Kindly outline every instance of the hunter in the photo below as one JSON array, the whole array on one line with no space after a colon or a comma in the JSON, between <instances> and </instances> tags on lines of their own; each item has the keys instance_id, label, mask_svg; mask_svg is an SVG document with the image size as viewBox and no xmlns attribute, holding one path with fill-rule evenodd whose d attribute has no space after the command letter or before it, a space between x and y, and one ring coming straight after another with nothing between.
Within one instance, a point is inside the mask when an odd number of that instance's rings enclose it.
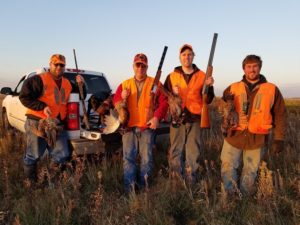
<instances>
[{"instance_id":1,"label":"hunter","mask_svg":"<svg viewBox=\"0 0 300 225\"><path fill-rule=\"evenodd\" d=\"M267 82L265 76L260 73L262 66L262 61L260 57L256 55L249 55L242 61L242 66L244 73L242 80L232 84L223 92L223 100L228 94L233 94L234 98L234 105L238 115L238 125L232 128L232 132L225 138L221 154L221 173L224 187L227 192L233 194L235 187L239 187L243 195L250 195L254 193L255 189L255 182L259 165L265 152L271 130L273 129L273 143L270 149L270 154L277 154L283 150L283 144L285 128L286 109L283 97L278 88L274 84ZM240 179L239 180L237 170L242 161L243 165Z\"/></svg>"},{"instance_id":2,"label":"hunter","mask_svg":"<svg viewBox=\"0 0 300 225\"><path fill-rule=\"evenodd\" d=\"M198 68L193 62L195 55L192 46L188 44L184 44L179 51L179 58L181 65L175 68L173 72L168 75L164 84L164 88L175 95L179 95L182 101L182 106L181 121L178 123L172 123L170 127L170 142L169 163L171 175L172 177L177 175L185 177L189 183L194 184L196 180L196 173L199 166L198 162L201 151L201 143L200 132L201 134L200 122L201 112L203 104L202 89L205 82L208 87L209 85L207 97L207 104L211 103L215 95L213 86L214 80L212 76L208 76L205 80L205 73ZM211 73L212 75L212 67L210 67Z\"/></svg>"},{"instance_id":3,"label":"hunter","mask_svg":"<svg viewBox=\"0 0 300 225\"><path fill-rule=\"evenodd\" d=\"M158 89L157 92L157 106L154 110L153 117L149 118L151 105L150 94L154 80L155 79L147 75L148 63L147 55L141 53L134 56L133 66L134 76L120 84L117 90L113 100L116 107L120 104L126 103L129 113L129 119L125 132L122 136L123 148L123 153L124 185L125 193L127 194L133 191L136 185L142 190L149 180L152 174L153 162L154 130L158 127L160 119L165 117L168 106L166 98ZM140 159L140 170L138 174L138 169L136 160L139 153ZM137 174L139 175L137 180Z\"/></svg>"},{"instance_id":4,"label":"hunter","mask_svg":"<svg viewBox=\"0 0 300 225\"><path fill-rule=\"evenodd\" d=\"M65 131L60 132L56 138L55 147L49 146L45 138L36 135L32 128L38 128L40 120L48 118L54 118L58 119L60 125L63 125L67 114L67 104L71 91L76 91L70 82L63 76L65 69L66 61L64 56L60 54L55 54L50 57L49 72L33 76L26 80L21 90L19 98L23 105L28 108L26 114L27 118L25 123L26 139L27 144L23 161L25 177L32 181L37 181L37 163L47 149L52 159L50 168L54 170L58 170L63 167L64 163L70 156L70 151L67 140L67 135ZM84 82L83 76L77 74L76 79L77 82Z\"/></svg>"}]
</instances>

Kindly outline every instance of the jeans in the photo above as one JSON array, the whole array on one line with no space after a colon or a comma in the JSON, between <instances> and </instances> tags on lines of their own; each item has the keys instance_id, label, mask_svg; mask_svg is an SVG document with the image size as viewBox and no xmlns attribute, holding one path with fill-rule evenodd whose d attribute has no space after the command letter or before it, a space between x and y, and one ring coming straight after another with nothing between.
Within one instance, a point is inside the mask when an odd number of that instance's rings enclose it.
<instances>
[{"instance_id":1,"label":"jeans","mask_svg":"<svg viewBox=\"0 0 300 225\"><path fill-rule=\"evenodd\" d=\"M240 165L242 158L243 162L243 166L241 175L240 180L240 189L242 193L247 195L254 193L254 185L257 174L258 168L261 161L262 155L264 151L264 147L259 148L255 149L247 150L238 149L231 145L224 139L224 142L221 154L221 159L222 163L221 168L221 174L223 182L224 187L226 191L233 191L235 185L237 188L238 184L237 170Z\"/></svg>"},{"instance_id":2,"label":"jeans","mask_svg":"<svg viewBox=\"0 0 300 225\"><path fill-rule=\"evenodd\" d=\"M123 145L123 161L124 179L124 183L125 193L129 193L135 185L137 183L142 189L145 185L145 178L150 176L152 171L153 163L153 152L152 150L154 142L154 131L150 129L146 129L142 131L138 128L133 128L133 130L125 133L122 137ZM136 161L138 153L140 156L140 169L138 183L136 182L137 174L137 165Z\"/></svg>"},{"instance_id":3,"label":"jeans","mask_svg":"<svg viewBox=\"0 0 300 225\"><path fill-rule=\"evenodd\" d=\"M185 174L187 178L191 178L193 182L195 179L196 172L199 166L198 161L200 154L201 142L200 131L201 133L200 127L200 123L198 120L197 122L182 124L177 128L170 126L170 141L171 145L170 149L169 162L171 171L184 176L184 171L189 174ZM185 164L184 161L184 155L183 154L185 149Z\"/></svg>"},{"instance_id":4,"label":"jeans","mask_svg":"<svg viewBox=\"0 0 300 225\"><path fill-rule=\"evenodd\" d=\"M66 131L62 131L57 137L55 146L56 147L52 148L48 146L47 142L44 138L36 136L32 131L32 126L36 127L37 128L39 121L28 118L26 119L25 126L27 146L25 151L25 155L23 160L25 165L28 166L35 165L40 158L41 157L42 157L46 150L47 149L54 162L60 164L64 163L70 156L70 151L68 145L67 139L67 135Z\"/></svg>"}]
</instances>

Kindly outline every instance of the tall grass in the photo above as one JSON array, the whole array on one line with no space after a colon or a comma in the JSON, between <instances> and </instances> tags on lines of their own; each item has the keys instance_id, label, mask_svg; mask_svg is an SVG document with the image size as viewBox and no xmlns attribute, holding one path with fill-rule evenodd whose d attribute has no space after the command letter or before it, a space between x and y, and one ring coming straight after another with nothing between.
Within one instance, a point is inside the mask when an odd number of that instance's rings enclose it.
<instances>
[{"instance_id":1,"label":"tall grass","mask_svg":"<svg viewBox=\"0 0 300 225\"><path fill-rule=\"evenodd\" d=\"M231 224L300 224L300 165L299 161L300 131L300 104L289 108L288 121L287 137L284 150L280 157L271 157L261 167L257 184L258 190L256 195L252 197L238 196L231 198L223 191L220 175L220 153L223 141L219 127L221 120L217 110L218 100L216 100L211 107L212 128L202 133L203 143L203 153L200 163L200 171L197 184L191 188L182 178L170 179L168 173L167 155L168 141L165 136L163 142L158 143L155 149L155 168L153 181L145 192L133 193L128 196L124 195L122 181L122 158L114 158L113 162L103 159L94 160L88 157L73 158L64 172L54 176L48 168L48 162L47 158L40 161L38 169L38 182L34 184L24 182L24 176L22 168L22 159L25 146L25 141L21 134L12 133L1 138L0 147L0 224L16 224L29 225L40 224L135 224Z\"/></svg>"}]
</instances>

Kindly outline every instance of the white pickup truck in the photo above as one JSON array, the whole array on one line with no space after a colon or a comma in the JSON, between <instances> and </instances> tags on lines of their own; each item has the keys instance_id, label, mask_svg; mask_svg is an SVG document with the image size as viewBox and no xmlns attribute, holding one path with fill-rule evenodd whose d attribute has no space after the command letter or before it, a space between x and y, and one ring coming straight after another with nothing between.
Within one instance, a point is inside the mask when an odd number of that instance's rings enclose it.
<instances>
[{"instance_id":1,"label":"white pickup truck","mask_svg":"<svg viewBox=\"0 0 300 225\"><path fill-rule=\"evenodd\" d=\"M69 137L70 144L73 151L78 155L104 152L104 145L99 128L98 131L96 125L94 131L87 131L81 127L82 107L78 93L71 93L68 104L68 123L66 127ZM23 84L26 79L49 70L49 68L41 68L23 76L13 91L10 87L3 87L1 90L1 95L3 99L1 108L2 116L1 114L2 124L2 131L6 132L12 129L16 129L24 133L25 131L24 126L26 119L25 115L27 108L19 101L19 95ZM85 104L88 105L87 99L89 99L92 94L102 93L111 94L111 89L107 80L104 74L99 72L73 69L66 69L64 75L71 83L75 84L75 77L78 73L82 75L85 81L86 90L87 94Z\"/></svg>"}]
</instances>

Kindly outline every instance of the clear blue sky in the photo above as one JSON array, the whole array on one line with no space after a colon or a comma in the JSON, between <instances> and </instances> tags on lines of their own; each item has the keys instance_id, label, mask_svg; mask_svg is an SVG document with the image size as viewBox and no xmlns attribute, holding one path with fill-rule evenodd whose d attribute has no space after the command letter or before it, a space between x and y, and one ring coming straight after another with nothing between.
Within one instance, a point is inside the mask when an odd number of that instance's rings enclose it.
<instances>
[{"instance_id":1,"label":"clear blue sky","mask_svg":"<svg viewBox=\"0 0 300 225\"><path fill-rule=\"evenodd\" d=\"M65 0L61 1L55 0L10 0L1 2L0 13L0 25L1 29L0 44L0 86L16 83L22 75L36 68L48 65L50 54L59 53L66 55L68 67L74 67L72 48L76 49L78 63L80 68L104 72L107 76L110 83L114 89L123 80L132 76L132 63L135 53L144 52L149 58L149 75L155 75L164 45L169 47L163 68L162 83L175 66L179 65L178 54L179 47L184 43L188 43L192 45L196 54L194 61L202 70L206 69L213 33L219 33L214 60L215 87L221 91L231 83L240 80L243 74L241 63L246 54L259 54L263 60L262 74L266 75L267 79L281 87L292 86L300 86L300 0L258 0L246 1L230 0L226 1L176 0L105 0Z\"/></svg>"}]
</instances>

